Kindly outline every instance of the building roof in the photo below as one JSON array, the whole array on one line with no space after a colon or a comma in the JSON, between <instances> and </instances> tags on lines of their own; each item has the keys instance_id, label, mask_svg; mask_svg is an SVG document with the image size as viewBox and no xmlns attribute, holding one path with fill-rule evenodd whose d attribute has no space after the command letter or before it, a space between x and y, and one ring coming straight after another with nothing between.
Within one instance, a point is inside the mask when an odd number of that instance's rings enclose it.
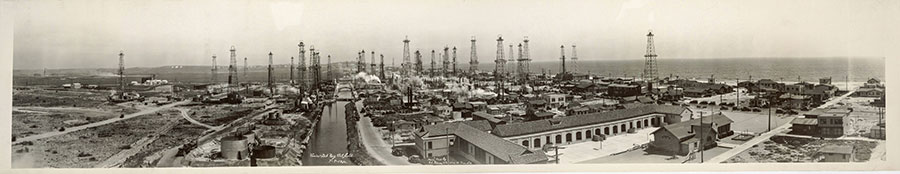
<instances>
[{"instance_id":1,"label":"building roof","mask_svg":"<svg viewBox=\"0 0 900 174\"><path fill-rule=\"evenodd\" d=\"M539 150L532 151L522 146L485 132L467 125L459 125L457 129L452 133L462 139L505 161L515 164L527 164L549 160L543 151Z\"/></svg>"},{"instance_id":2,"label":"building roof","mask_svg":"<svg viewBox=\"0 0 900 174\"><path fill-rule=\"evenodd\" d=\"M797 125L818 125L818 119L814 118L796 118L790 122L792 123L790 124Z\"/></svg>"},{"instance_id":3,"label":"building roof","mask_svg":"<svg viewBox=\"0 0 900 174\"><path fill-rule=\"evenodd\" d=\"M778 83L770 79L761 79L757 81L759 82L757 83L762 84L769 84Z\"/></svg>"},{"instance_id":4,"label":"building roof","mask_svg":"<svg viewBox=\"0 0 900 174\"><path fill-rule=\"evenodd\" d=\"M502 121L502 120L495 118L494 115L492 115L482 111L478 111L480 112L474 112L473 114L474 116L482 118L486 120L487 121L494 123L498 123Z\"/></svg>"},{"instance_id":5,"label":"building roof","mask_svg":"<svg viewBox=\"0 0 900 174\"><path fill-rule=\"evenodd\" d=\"M808 116L806 117L812 116L814 117L822 115L825 113L826 109L819 108L815 108L804 114L804 116Z\"/></svg>"},{"instance_id":6,"label":"building roof","mask_svg":"<svg viewBox=\"0 0 900 174\"><path fill-rule=\"evenodd\" d=\"M507 137L530 134L581 126L597 124L636 117L655 113L664 114L680 114L685 111L684 107L668 105L662 105L648 104L640 107L630 108L605 112L594 113L547 119L498 125L493 129L492 133L501 137Z\"/></svg>"},{"instance_id":7,"label":"building roof","mask_svg":"<svg viewBox=\"0 0 900 174\"><path fill-rule=\"evenodd\" d=\"M535 115L537 117L551 117L555 115L554 113L548 112L536 112Z\"/></svg>"},{"instance_id":8,"label":"building roof","mask_svg":"<svg viewBox=\"0 0 900 174\"><path fill-rule=\"evenodd\" d=\"M531 105L546 105L547 103L547 101L542 99L533 99L528 101L528 103Z\"/></svg>"},{"instance_id":9,"label":"building roof","mask_svg":"<svg viewBox=\"0 0 900 174\"><path fill-rule=\"evenodd\" d=\"M707 92L705 91L709 88L693 87L685 87L684 90L684 92L689 93L702 93Z\"/></svg>"},{"instance_id":10,"label":"building roof","mask_svg":"<svg viewBox=\"0 0 900 174\"><path fill-rule=\"evenodd\" d=\"M466 121L446 123L436 124L423 126L420 130L415 133L420 137L427 137L442 136L452 134L459 126L463 124L481 131L490 131L492 128L490 124L487 120L469 120L471 121Z\"/></svg>"},{"instance_id":11,"label":"building roof","mask_svg":"<svg viewBox=\"0 0 900 174\"><path fill-rule=\"evenodd\" d=\"M664 126L656 130L651 134L655 134L658 132L663 131L667 131L671 133L675 136L680 139L692 136L695 134L691 132L691 125L700 125L701 119L692 119L687 121L676 123ZM714 123L718 125L723 125L735 122L723 114L715 114L717 115L705 116L703 118L704 124L710 123Z\"/></svg>"},{"instance_id":12,"label":"building roof","mask_svg":"<svg viewBox=\"0 0 900 174\"><path fill-rule=\"evenodd\" d=\"M819 152L823 153L827 153L846 154L851 154L853 150L853 147L848 145L829 145L822 147L819 151Z\"/></svg>"}]
</instances>

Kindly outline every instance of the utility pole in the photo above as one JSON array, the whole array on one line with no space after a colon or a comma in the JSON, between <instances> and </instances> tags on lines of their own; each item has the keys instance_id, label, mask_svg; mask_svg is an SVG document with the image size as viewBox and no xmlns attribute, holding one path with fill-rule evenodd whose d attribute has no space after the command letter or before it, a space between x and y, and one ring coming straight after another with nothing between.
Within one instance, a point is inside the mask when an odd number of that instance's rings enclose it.
<instances>
[{"instance_id":1,"label":"utility pole","mask_svg":"<svg viewBox=\"0 0 900 174\"><path fill-rule=\"evenodd\" d=\"M740 95L741 91L739 86L738 85L737 92L737 102L736 100L735 105L739 107L740 105ZM736 84L739 84L740 83L739 79L740 78L736 79ZM748 89L749 91L749 86L747 87Z\"/></svg>"},{"instance_id":2,"label":"utility pole","mask_svg":"<svg viewBox=\"0 0 900 174\"><path fill-rule=\"evenodd\" d=\"M700 152L700 163L703 163L704 161L704 154L703 156L704 150L704 142L703 140L705 139L703 135L704 130L703 127L703 114L704 113L700 112L700 124L698 133L700 136L700 144L698 148L699 148Z\"/></svg>"},{"instance_id":3,"label":"utility pole","mask_svg":"<svg viewBox=\"0 0 900 174\"><path fill-rule=\"evenodd\" d=\"M770 132L771 130L771 120L772 114L771 109L772 111L771 105L769 105L768 110L768 117L767 132Z\"/></svg>"}]
</instances>

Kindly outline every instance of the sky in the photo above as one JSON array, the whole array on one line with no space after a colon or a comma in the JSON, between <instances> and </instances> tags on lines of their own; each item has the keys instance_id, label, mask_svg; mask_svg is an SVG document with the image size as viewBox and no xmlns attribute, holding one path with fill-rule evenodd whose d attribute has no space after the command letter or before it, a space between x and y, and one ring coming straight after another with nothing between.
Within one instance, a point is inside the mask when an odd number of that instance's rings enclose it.
<instances>
[{"instance_id":1,"label":"sky","mask_svg":"<svg viewBox=\"0 0 900 174\"><path fill-rule=\"evenodd\" d=\"M402 62L404 36L410 39L410 49L423 51L423 61L430 61L430 51L456 47L458 62L468 62L472 36L476 38L478 58L481 63L491 63L496 55L497 37L502 35L504 52L508 53L510 44L520 44L526 35L530 41L530 53L533 61L557 61L560 56L560 45L565 45L566 56L571 57L573 45L577 45L578 60L644 59L648 32L653 31L658 59L744 57L884 57L895 48L900 34L900 1L884 0L847 1L843 0L666 0L556 1L534 0L437 0L427 1L405 0L382 1L354 0L304 1L260 0L64 0L36 0L14 2L13 69L112 68L117 67L118 53L124 51L127 67L149 67L173 65L211 65L211 56L217 55L217 65L227 65L230 47L235 45L239 65L245 56L251 65L267 64L267 54L272 51L276 64L285 64L298 55L298 43L302 41L320 51L324 62L329 54L334 62L355 60L360 49L385 55L385 64Z\"/></svg>"}]
</instances>

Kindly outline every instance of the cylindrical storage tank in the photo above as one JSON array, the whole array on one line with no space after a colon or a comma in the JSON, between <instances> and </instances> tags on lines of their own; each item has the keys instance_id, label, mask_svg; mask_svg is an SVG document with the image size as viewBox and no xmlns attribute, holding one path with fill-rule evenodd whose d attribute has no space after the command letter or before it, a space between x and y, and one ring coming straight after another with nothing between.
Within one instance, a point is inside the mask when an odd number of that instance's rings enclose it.
<instances>
[{"instance_id":1,"label":"cylindrical storage tank","mask_svg":"<svg viewBox=\"0 0 900 174\"><path fill-rule=\"evenodd\" d=\"M264 146L260 146L255 149L254 150L254 155L256 158L263 159L274 158L276 153L276 149L274 146L266 145L262 145Z\"/></svg>"},{"instance_id":2,"label":"cylindrical storage tank","mask_svg":"<svg viewBox=\"0 0 900 174\"><path fill-rule=\"evenodd\" d=\"M221 154L223 158L230 160L245 159L248 157L248 153L247 149L248 149L247 139L242 136L229 136L222 138L220 143L221 149Z\"/></svg>"}]
</instances>

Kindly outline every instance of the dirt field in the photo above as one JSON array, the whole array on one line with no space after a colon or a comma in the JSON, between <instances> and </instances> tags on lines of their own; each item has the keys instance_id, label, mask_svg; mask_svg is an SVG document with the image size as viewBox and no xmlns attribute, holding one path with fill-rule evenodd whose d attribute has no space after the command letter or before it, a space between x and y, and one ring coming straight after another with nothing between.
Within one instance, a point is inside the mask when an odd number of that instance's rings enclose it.
<instances>
[{"instance_id":1,"label":"dirt field","mask_svg":"<svg viewBox=\"0 0 900 174\"><path fill-rule=\"evenodd\" d=\"M856 136L861 136L868 135L872 127L878 124L880 119L878 113L878 108L875 107L869 104L876 98L859 97L848 97L841 101L845 106L849 106L854 109L847 120L844 134L851 137Z\"/></svg>"},{"instance_id":2,"label":"dirt field","mask_svg":"<svg viewBox=\"0 0 900 174\"><path fill-rule=\"evenodd\" d=\"M127 159L124 163L122 167L130 168L143 167L152 167L161 156L154 154L161 153L163 150L181 145L191 140L199 138L207 129L201 126L196 125L184 120L179 120L180 123L173 128L166 134L160 135L160 137L145 147L142 151Z\"/></svg>"},{"instance_id":3,"label":"dirt field","mask_svg":"<svg viewBox=\"0 0 900 174\"><path fill-rule=\"evenodd\" d=\"M254 108L242 106L244 104L238 105L221 104L219 105L199 105L191 107L191 111L187 113L193 118L202 123L214 126L218 126L229 123L241 117L246 116L252 112Z\"/></svg>"},{"instance_id":4,"label":"dirt field","mask_svg":"<svg viewBox=\"0 0 900 174\"><path fill-rule=\"evenodd\" d=\"M63 135L52 137L31 142L25 142L12 146L12 159L14 168L43 168L47 167L56 168L82 168L91 167L117 153L123 149L131 148L129 145L141 138L146 136L165 123L181 118L176 111L165 111L161 114L151 114L102 126L90 128L83 130Z\"/></svg>"},{"instance_id":5,"label":"dirt field","mask_svg":"<svg viewBox=\"0 0 900 174\"><path fill-rule=\"evenodd\" d=\"M106 103L107 97L111 91L103 90L75 89L58 90L29 89L25 90L13 90L13 106L32 106L55 107L63 106L72 107L98 107Z\"/></svg>"},{"instance_id":6,"label":"dirt field","mask_svg":"<svg viewBox=\"0 0 900 174\"><path fill-rule=\"evenodd\" d=\"M776 136L751 148L727 160L726 163L761 163L784 162L817 162L822 158L818 153L819 149L826 145L852 145L856 153L853 162L864 162L870 159L872 151L878 144L877 142L850 140L825 140L802 138L780 136Z\"/></svg>"},{"instance_id":7,"label":"dirt field","mask_svg":"<svg viewBox=\"0 0 900 174\"><path fill-rule=\"evenodd\" d=\"M81 125L117 117L123 114L128 114L137 112L137 110L129 107L104 105L104 106L94 108L76 107L15 107L12 116L12 136L16 137L20 137L47 132L52 131L56 131L61 127L68 127Z\"/></svg>"}]
</instances>

